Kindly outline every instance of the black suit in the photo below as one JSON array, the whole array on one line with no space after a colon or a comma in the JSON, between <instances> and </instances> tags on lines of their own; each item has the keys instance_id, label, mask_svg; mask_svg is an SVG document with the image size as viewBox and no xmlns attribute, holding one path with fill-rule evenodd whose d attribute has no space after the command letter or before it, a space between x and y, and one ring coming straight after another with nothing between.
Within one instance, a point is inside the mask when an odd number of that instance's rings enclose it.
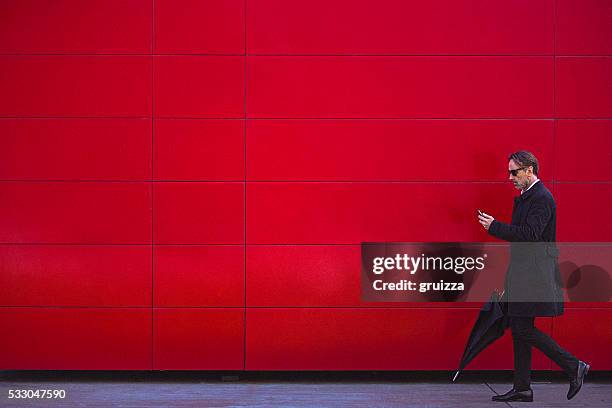
<instances>
[{"instance_id":1,"label":"black suit","mask_svg":"<svg viewBox=\"0 0 612 408\"><path fill-rule=\"evenodd\" d=\"M559 253L555 244L556 238L556 206L552 193L539 181L528 190L514 200L511 225L494 220L487 231L493 236L511 242L511 256L505 280L505 290L509 316L531 317L540 316L557 316L563 313L563 299L560 282L560 275L557 260Z\"/></svg>"},{"instance_id":2,"label":"black suit","mask_svg":"<svg viewBox=\"0 0 612 408\"><path fill-rule=\"evenodd\" d=\"M563 313L563 299L560 287L560 276L557 260L559 252L555 244L556 238L556 206L552 193L539 181L527 191L515 198L511 225L494 220L491 224L488 232L495 237L512 242L510 260L505 280L505 292L504 297L508 302L508 311L514 344L514 387L519 390L530 389L531 355L531 347L535 346L548 356L571 377L575 375L578 364L578 359L562 348L552 339L534 326L535 316L557 316Z\"/></svg>"}]
</instances>

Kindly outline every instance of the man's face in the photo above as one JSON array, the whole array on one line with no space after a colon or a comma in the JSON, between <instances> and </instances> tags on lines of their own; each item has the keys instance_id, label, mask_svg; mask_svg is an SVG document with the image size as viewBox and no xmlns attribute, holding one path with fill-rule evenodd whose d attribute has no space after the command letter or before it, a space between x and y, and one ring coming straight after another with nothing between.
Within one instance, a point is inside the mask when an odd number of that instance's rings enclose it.
<instances>
[{"instance_id":1,"label":"man's face","mask_svg":"<svg viewBox=\"0 0 612 408\"><path fill-rule=\"evenodd\" d=\"M532 168L530 167L523 169L512 160L510 160L508 164L508 171L516 170L516 176L512 175L512 173L509 173L509 180L512 181L516 189L520 190L524 190L529 186L530 178L532 172Z\"/></svg>"}]
</instances>

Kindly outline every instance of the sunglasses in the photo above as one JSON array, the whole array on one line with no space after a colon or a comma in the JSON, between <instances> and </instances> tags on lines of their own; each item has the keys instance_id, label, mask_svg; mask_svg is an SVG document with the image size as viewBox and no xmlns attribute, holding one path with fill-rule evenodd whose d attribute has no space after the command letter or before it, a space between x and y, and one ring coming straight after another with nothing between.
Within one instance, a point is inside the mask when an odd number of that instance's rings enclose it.
<instances>
[{"instance_id":1,"label":"sunglasses","mask_svg":"<svg viewBox=\"0 0 612 408\"><path fill-rule=\"evenodd\" d=\"M526 167L522 167L520 168L515 169L511 170L508 170L508 173L515 177L517 176L517 175L520 170L524 170Z\"/></svg>"}]
</instances>

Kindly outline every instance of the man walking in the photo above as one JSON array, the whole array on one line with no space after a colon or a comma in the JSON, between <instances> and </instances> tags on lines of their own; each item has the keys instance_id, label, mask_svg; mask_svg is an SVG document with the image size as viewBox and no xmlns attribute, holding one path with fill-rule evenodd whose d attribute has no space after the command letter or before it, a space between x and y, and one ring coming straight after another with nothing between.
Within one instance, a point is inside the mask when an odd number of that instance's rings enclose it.
<instances>
[{"instance_id":1,"label":"man walking","mask_svg":"<svg viewBox=\"0 0 612 408\"><path fill-rule=\"evenodd\" d=\"M537 347L567 373L570 379L570 386L566 399L572 399L579 391L590 366L559 346L553 339L536 328L534 324L536 316L557 316L563 314L563 300L559 286L559 272L557 264L558 251L554 243L556 239L556 206L552 195L538 178L538 161L532 153L525 151L518 151L509 156L508 169L509 179L521 193L515 200L510 224L503 223L484 213L478 216L480 222L490 235L510 242L523 244L512 244L510 264L506 273L504 298L508 301L508 312L514 347L514 387L505 394L491 397L495 401L533 401L533 392L530 386L532 345ZM526 241L539 244L525 244Z\"/></svg>"}]
</instances>

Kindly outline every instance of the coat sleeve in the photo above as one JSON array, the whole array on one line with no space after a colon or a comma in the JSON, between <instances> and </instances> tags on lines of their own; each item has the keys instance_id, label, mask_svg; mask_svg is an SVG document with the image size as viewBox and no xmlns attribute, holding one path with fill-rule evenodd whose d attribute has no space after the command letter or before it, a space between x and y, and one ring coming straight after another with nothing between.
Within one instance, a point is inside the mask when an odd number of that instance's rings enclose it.
<instances>
[{"instance_id":1,"label":"coat sleeve","mask_svg":"<svg viewBox=\"0 0 612 408\"><path fill-rule=\"evenodd\" d=\"M534 242L541 241L542 232L550 221L554 210L553 203L546 199L546 196L534 202L528 212L525 223L518 225L507 224L496 220L492 222L488 231L489 234L503 240L514 242Z\"/></svg>"}]
</instances>

